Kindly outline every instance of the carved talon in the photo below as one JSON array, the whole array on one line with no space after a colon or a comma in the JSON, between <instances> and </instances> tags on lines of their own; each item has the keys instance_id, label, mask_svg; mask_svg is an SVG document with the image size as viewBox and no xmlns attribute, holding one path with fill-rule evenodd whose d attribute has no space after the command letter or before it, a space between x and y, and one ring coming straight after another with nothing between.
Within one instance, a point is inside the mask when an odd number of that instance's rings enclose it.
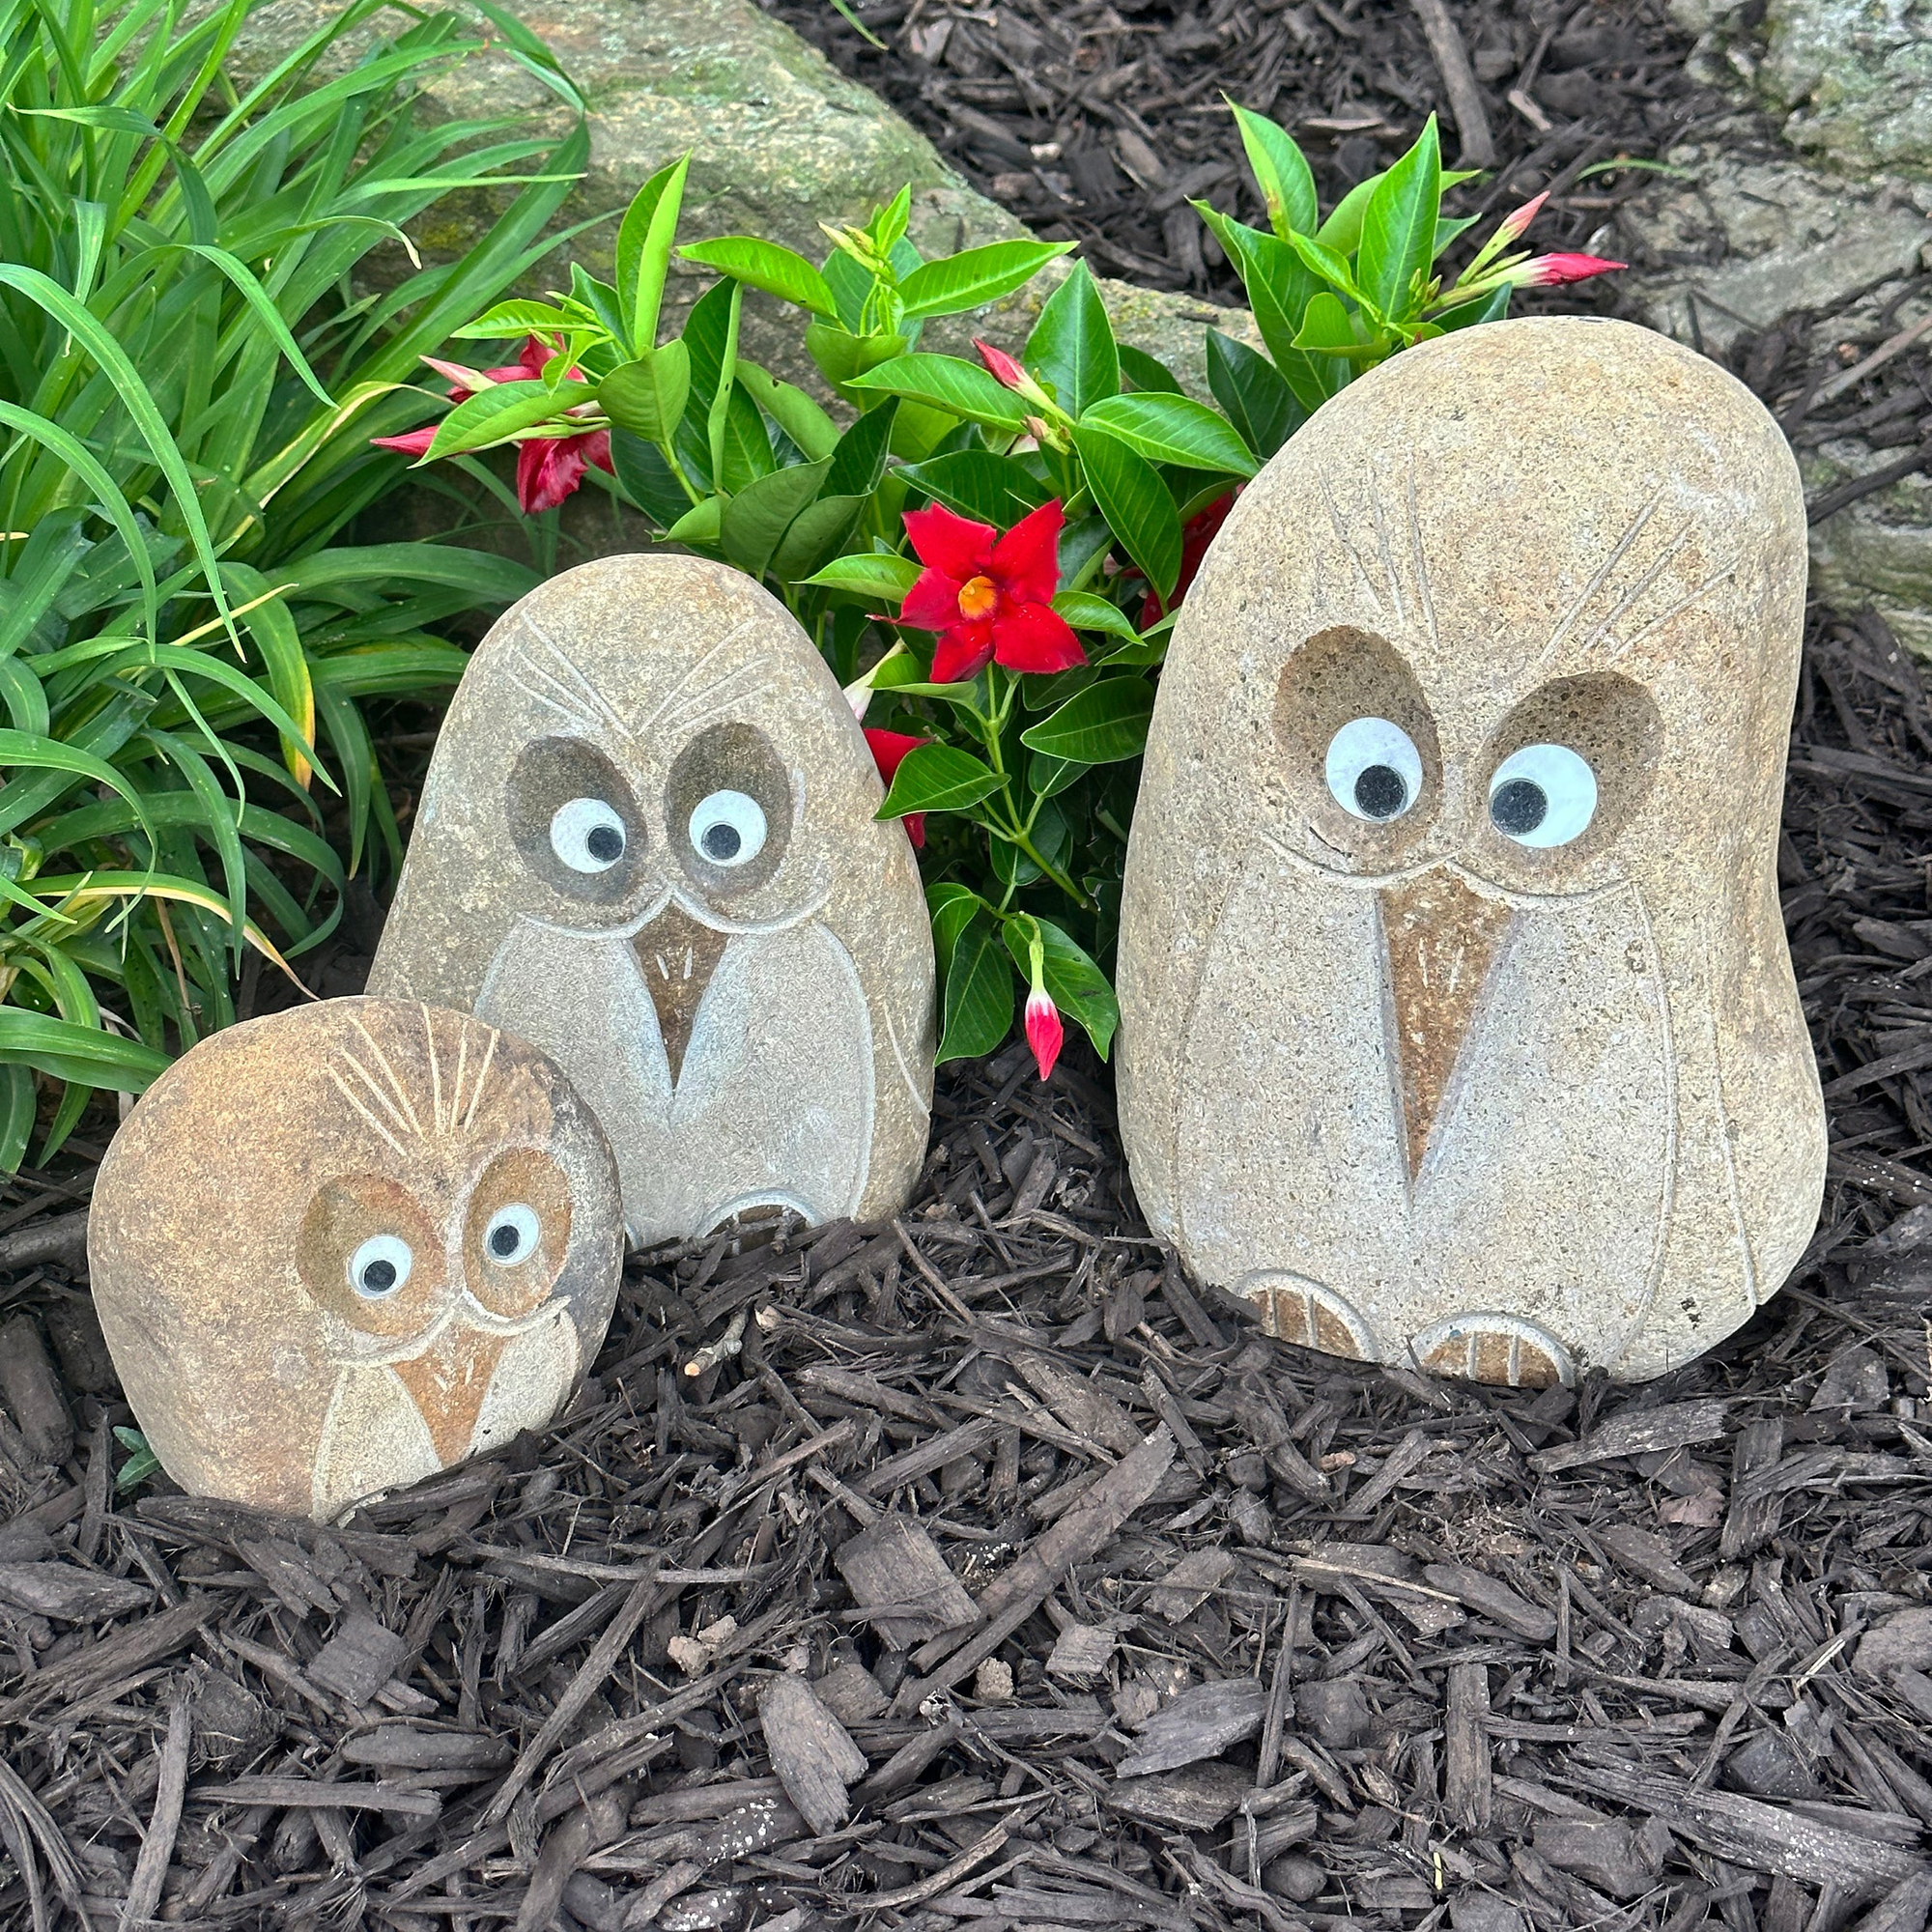
<instances>
[{"instance_id":1,"label":"carved talon","mask_svg":"<svg viewBox=\"0 0 1932 1932\"><path fill-rule=\"evenodd\" d=\"M1288 1342L1350 1359L1372 1363L1380 1360L1380 1350L1367 1322L1350 1303L1320 1283L1289 1271L1257 1271L1242 1278L1235 1293L1256 1303L1262 1309L1264 1332Z\"/></svg>"},{"instance_id":2,"label":"carved talon","mask_svg":"<svg viewBox=\"0 0 1932 1932\"><path fill-rule=\"evenodd\" d=\"M1522 1318L1502 1314L1473 1314L1450 1319L1424 1329L1411 1340L1410 1350L1418 1366L1433 1374L1519 1388L1546 1388L1560 1382L1568 1386L1575 1380L1575 1367L1567 1350L1548 1331Z\"/></svg>"}]
</instances>

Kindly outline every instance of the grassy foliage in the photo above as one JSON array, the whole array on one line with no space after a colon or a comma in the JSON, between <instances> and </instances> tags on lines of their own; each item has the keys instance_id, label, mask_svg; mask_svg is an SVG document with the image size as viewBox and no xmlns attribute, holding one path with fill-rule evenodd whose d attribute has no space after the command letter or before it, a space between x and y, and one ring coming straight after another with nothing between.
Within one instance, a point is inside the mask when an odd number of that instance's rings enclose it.
<instances>
[{"instance_id":1,"label":"grassy foliage","mask_svg":"<svg viewBox=\"0 0 1932 1932\"><path fill-rule=\"evenodd\" d=\"M538 42L489 0L473 19L430 14L387 43L368 35L376 0L359 0L246 88L232 78L230 51L257 0L236 0L189 23L180 0L146 0L99 14L89 0L0 0L0 1166L18 1165L36 1123L36 1070L67 1084L41 1152L66 1137L94 1087L140 1090L181 1047L233 1019L233 980L248 947L278 966L316 947L339 919L345 877L401 855L359 700L453 683L465 660L437 628L461 611L514 600L535 578L518 565L448 546L345 543L351 522L402 481L404 464L369 441L419 418L418 358L495 301L554 243L538 239L585 162L582 121L561 144L511 136L509 121L421 125L412 103L431 72L490 43L514 55L581 112L582 103ZM461 261L418 270L388 294L356 296L349 280L360 259L446 194L507 184L505 212Z\"/></svg>"}]
</instances>

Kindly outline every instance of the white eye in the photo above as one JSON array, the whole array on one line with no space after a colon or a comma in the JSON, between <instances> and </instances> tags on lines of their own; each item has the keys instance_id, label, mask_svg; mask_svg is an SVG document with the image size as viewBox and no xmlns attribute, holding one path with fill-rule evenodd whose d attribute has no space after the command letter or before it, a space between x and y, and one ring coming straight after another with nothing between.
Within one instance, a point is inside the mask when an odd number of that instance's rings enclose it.
<instances>
[{"instance_id":1,"label":"white eye","mask_svg":"<svg viewBox=\"0 0 1932 1932\"><path fill-rule=\"evenodd\" d=\"M348 1278L353 1292L364 1299L381 1300L398 1292L407 1281L412 1265L412 1251L405 1241L391 1235L379 1235L365 1239L351 1256L348 1265Z\"/></svg>"},{"instance_id":2,"label":"white eye","mask_svg":"<svg viewBox=\"0 0 1932 1932\"><path fill-rule=\"evenodd\" d=\"M1500 764L1490 782L1490 813L1496 830L1519 844L1533 848L1558 847L1572 841L1585 830L1593 818L1599 797L1592 767L1575 752L1561 745L1540 744L1519 750Z\"/></svg>"},{"instance_id":3,"label":"white eye","mask_svg":"<svg viewBox=\"0 0 1932 1932\"><path fill-rule=\"evenodd\" d=\"M1324 776L1332 796L1352 815L1375 823L1397 819L1413 805L1422 787L1422 766L1417 749L1407 734L1389 720L1364 717L1352 721L1338 730L1327 749Z\"/></svg>"},{"instance_id":4,"label":"white eye","mask_svg":"<svg viewBox=\"0 0 1932 1932\"><path fill-rule=\"evenodd\" d=\"M580 873L596 874L607 870L623 857L627 845L623 818L603 800L585 797L572 800L557 809L551 821L550 836L553 850L565 866Z\"/></svg>"},{"instance_id":5,"label":"white eye","mask_svg":"<svg viewBox=\"0 0 1932 1932\"><path fill-rule=\"evenodd\" d=\"M726 789L708 794L694 810L689 821L689 837L694 849L707 864L727 868L742 866L756 857L767 839L767 822L764 811L754 800L742 792Z\"/></svg>"},{"instance_id":6,"label":"white eye","mask_svg":"<svg viewBox=\"0 0 1932 1932\"><path fill-rule=\"evenodd\" d=\"M484 1235L483 1245L486 1259L498 1265L514 1265L527 1259L537 1248L541 1231L538 1217L532 1208L522 1203L500 1208L489 1222Z\"/></svg>"}]
</instances>

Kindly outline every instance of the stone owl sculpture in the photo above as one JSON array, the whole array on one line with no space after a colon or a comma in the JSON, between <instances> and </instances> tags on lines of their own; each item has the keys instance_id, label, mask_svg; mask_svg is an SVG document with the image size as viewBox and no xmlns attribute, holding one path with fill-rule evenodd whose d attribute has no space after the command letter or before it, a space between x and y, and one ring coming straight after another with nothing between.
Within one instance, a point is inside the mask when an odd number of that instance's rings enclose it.
<instances>
[{"instance_id":1,"label":"stone owl sculpture","mask_svg":"<svg viewBox=\"0 0 1932 1932\"><path fill-rule=\"evenodd\" d=\"M554 1063L526 1044L462 1015L408 1002L351 997L249 1021L201 1041L156 1081L116 1134L98 1177L88 1235L95 1305L124 1389L152 1449L185 1490L328 1521L361 1497L405 1486L551 1421L600 1346L614 1305L622 1261L621 1204L614 1162L598 1124Z\"/></svg>"},{"instance_id":2,"label":"stone owl sculpture","mask_svg":"<svg viewBox=\"0 0 1932 1932\"><path fill-rule=\"evenodd\" d=\"M1567 317L1490 324L1417 346L1338 394L1271 462L1236 503L1182 608L1159 690L1127 864L1120 953L1120 1118L1141 1206L1199 1276L1258 1302L1270 1331L1333 1353L1515 1385L1547 1385L1599 1364L1620 1380L1655 1377L1729 1334L1781 1285L1816 1226L1826 1153L1821 1094L1780 921L1774 865L1806 579L1805 519L1793 457L1765 409L1719 366L1661 336L1616 322Z\"/></svg>"},{"instance_id":3,"label":"stone owl sculpture","mask_svg":"<svg viewBox=\"0 0 1932 1932\"><path fill-rule=\"evenodd\" d=\"M509 611L477 649L450 707L426 781L409 852L370 980L371 990L456 1007L531 1040L557 1060L602 1122L619 1161L629 1233L639 1243L700 1234L751 1208L781 1206L812 1221L889 1214L904 1203L925 1151L933 1071L933 952L917 867L902 827L874 819L883 790L861 730L829 668L784 607L744 574L697 558L665 555L607 557L554 577Z\"/></svg>"}]
</instances>

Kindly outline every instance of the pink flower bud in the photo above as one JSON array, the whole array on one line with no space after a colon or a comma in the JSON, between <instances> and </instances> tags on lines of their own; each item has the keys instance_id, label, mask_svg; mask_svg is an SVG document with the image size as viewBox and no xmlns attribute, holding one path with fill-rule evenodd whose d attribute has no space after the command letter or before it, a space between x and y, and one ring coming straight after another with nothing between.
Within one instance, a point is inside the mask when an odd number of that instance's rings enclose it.
<instances>
[{"instance_id":1,"label":"pink flower bud","mask_svg":"<svg viewBox=\"0 0 1932 1932\"><path fill-rule=\"evenodd\" d=\"M987 342L975 338L974 345L987 369L1001 384L1017 393L1024 394L1037 393L1037 385L1016 358Z\"/></svg>"},{"instance_id":2,"label":"pink flower bud","mask_svg":"<svg viewBox=\"0 0 1932 1932\"><path fill-rule=\"evenodd\" d=\"M1554 287L1581 281L1605 272L1626 269L1627 264L1580 253L1552 253L1533 258L1512 273L1512 279L1522 287Z\"/></svg>"},{"instance_id":3,"label":"pink flower bud","mask_svg":"<svg viewBox=\"0 0 1932 1932\"><path fill-rule=\"evenodd\" d=\"M1546 190L1505 216L1497 231L1496 242L1505 245L1520 238L1548 200L1549 193Z\"/></svg>"},{"instance_id":4,"label":"pink flower bud","mask_svg":"<svg viewBox=\"0 0 1932 1932\"><path fill-rule=\"evenodd\" d=\"M1028 996L1024 1012L1024 1025L1029 1047L1033 1051L1042 1082L1050 1077L1064 1044L1064 1026L1052 998L1042 986L1036 986Z\"/></svg>"}]
</instances>

